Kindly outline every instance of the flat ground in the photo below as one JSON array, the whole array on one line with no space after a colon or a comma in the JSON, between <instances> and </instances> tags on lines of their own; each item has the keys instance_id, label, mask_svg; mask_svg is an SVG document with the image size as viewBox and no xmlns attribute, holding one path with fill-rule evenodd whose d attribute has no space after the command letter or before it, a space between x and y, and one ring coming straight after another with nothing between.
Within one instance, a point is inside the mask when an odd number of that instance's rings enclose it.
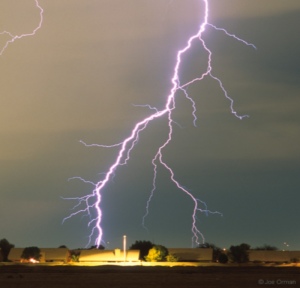
<instances>
[{"instance_id":1,"label":"flat ground","mask_svg":"<svg viewBox=\"0 0 300 288\"><path fill-rule=\"evenodd\" d=\"M300 267L254 267L240 266L233 267L229 265L219 266L185 267L149 267L133 266L129 267L113 266L95 266L91 267L73 266L52 266L30 265L0 265L0 288L13 288L17 287L28 288L56 288L79 287L89 288L93 287L104 288L124 288L128 287L133 288L155 288L182 287L187 288L191 287L216 288L222 287L239 288L272 287L300 287Z\"/></svg>"}]
</instances>

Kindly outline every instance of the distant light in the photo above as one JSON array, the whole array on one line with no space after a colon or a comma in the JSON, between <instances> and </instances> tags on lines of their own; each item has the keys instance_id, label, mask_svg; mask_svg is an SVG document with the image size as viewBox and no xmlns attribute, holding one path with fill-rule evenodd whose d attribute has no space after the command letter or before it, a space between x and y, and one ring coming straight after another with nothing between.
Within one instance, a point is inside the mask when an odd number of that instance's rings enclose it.
<instances>
[{"instance_id":1,"label":"distant light","mask_svg":"<svg viewBox=\"0 0 300 288\"><path fill-rule=\"evenodd\" d=\"M31 258L30 257L29 262L34 263L39 263L39 261L33 258Z\"/></svg>"}]
</instances>

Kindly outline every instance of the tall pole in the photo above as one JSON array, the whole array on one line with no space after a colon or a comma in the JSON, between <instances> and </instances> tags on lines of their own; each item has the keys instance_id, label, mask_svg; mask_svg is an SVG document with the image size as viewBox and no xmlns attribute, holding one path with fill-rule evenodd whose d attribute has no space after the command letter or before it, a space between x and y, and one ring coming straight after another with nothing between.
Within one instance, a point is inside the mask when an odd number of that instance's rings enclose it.
<instances>
[{"instance_id":1,"label":"tall pole","mask_svg":"<svg viewBox=\"0 0 300 288\"><path fill-rule=\"evenodd\" d=\"M126 235L124 235L123 238L123 245L124 259L124 263L126 260Z\"/></svg>"}]
</instances>

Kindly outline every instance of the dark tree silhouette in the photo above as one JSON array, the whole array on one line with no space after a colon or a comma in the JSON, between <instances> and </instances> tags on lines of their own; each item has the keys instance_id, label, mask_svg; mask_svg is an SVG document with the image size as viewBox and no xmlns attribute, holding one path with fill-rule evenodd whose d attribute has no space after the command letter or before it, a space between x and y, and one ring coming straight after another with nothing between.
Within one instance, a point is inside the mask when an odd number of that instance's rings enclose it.
<instances>
[{"instance_id":1,"label":"dark tree silhouette","mask_svg":"<svg viewBox=\"0 0 300 288\"><path fill-rule=\"evenodd\" d=\"M145 258L148 254L149 250L155 245L152 242L143 240L144 241L137 241L129 247L129 250L140 250L140 260L145 260Z\"/></svg>"},{"instance_id":2,"label":"dark tree silhouette","mask_svg":"<svg viewBox=\"0 0 300 288\"><path fill-rule=\"evenodd\" d=\"M228 257L225 253L221 252L218 256L218 262L224 264L226 264L228 261L229 260Z\"/></svg>"},{"instance_id":3,"label":"dark tree silhouette","mask_svg":"<svg viewBox=\"0 0 300 288\"><path fill-rule=\"evenodd\" d=\"M243 243L242 244L235 246L231 246L229 249L229 253L228 255L231 260L232 261L238 263L245 263L249 261L248 252L250 248L250 245Z\"/></svg>"},{"instance_id":4,"label":"dark tree silhouette","mask_svg":"<svg viewBox=\"0 0 300 288\"><path fill-rule=\"evenodd\" d=\"M22 251L21 259L26 260L35 259L33 260L39 261L41 257L40 249L38 247L32 246L34 247L28 247L24 248L23 253Z\"/></svg>"},{"instance_id":5,"label":"dark tree silhouette","mask_svg":"<svg viewBox=\"0 0 300 288\"><path fill-rule=\"evenodd\" d=\"M264 246L260 246L253 249L256 250L262 250L267 251L265 250L270 251L275 251L279 250L277 247L266 244L262 245Z\"/></svg>"},{"instance_id":6,"label":"dark tree silhouette","mask_svg":"<svg viewBox=\"0 0 300 288\"><path fill-rule=\"evenodd\" d=\"M97 245L93 245L88 249L96 249L103 250L106 248L102 245L98 246Z\"/></svg>"},{"instance_id":7,"label":"dark tree silhouette","mask_svg":"<svg viewBox=\"0 0 300 288\"><path fill-rule=\"evenodd\" d=\"M67 246L65 245L61 245L57 248L67 248Z\"/></svg>"},{"instance_id":8,"label":"dark tree silhouette","mask_svg":"<svg viewBox=\"0 0 300 288\"><path fill-rule=\"evenodd\" d=\"M8 256L11 249L12 248L14 248L14 245L10 243L9 242L9 241L4 238L0 240L0 247L2 255L3 260L4 262L8 261Z\"/></svg>"}]
</instances>

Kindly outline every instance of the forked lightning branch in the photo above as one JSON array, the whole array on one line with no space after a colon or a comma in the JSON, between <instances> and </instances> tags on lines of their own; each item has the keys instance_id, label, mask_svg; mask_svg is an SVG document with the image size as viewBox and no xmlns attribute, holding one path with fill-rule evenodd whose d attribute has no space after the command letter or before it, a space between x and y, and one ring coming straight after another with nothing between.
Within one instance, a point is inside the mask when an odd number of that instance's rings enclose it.
<instances>
[{"instance_id":1,"label":"forked lightning branch","mask_svg":"<svg viewBox=\"0 0 300 288\"><path fill-rule=\"evenodd\" d=\"M65 198L66 199L76 201L76 203L71 214L63 219L63 222L71 217L81 215L86 215L89 217L88 226L90 230L88 245L93 242L96 246L100 246L103 238L102 219L104 203L102 201L102 195L104 188L110 184L119 167L129 162L131 154L139 139L147 130L149 123L163 117L166 119L168 126L167 134L152 159L153 173L153 181L149 185L150 188L148 201L145 204L145 213L141 220L144 226L150 210L151 201L156 191L158 167L160 166L166 170L174 186L185 195L188 196L193 206L190 217L191 229L191 234L193 246L197 245L205 241L204 236L200 230L199 225L198 214L221 214L220 212L210 211L205 203L195 196L179 182L172 168L167 162L164 157L164 152L172 140L174 120L173 119L173 114L175 110L181 108L176 106L176 95L178 98L179 92L190 101L192 108L192 113L194 120L194 126L197 120L196 115L197 107L192 95L188 94L188 88L195 83L203 80L208 77L212 79L228 101L228 109L237 119L241 120L248 115L239 115L234 108L234 101L218 76L214 74L214 70L212 64L212 60L214 56L210 47L205 41L204 36L207 32L207 28L213 28L216 33L223 33L235 41L239 41L249 47L256 49L254 45L229 32L223 28L217 27L209 22L210 9L209 0L199 0L199 12L201 15L202 22L197 24L193 35L187 35L186 42L178 50L174 65L173 74L170 76L171 88L168 95L160 95L165 101L164 108L160 110L147 105L153 113L135 124L127 137L115 144L110 145L94 144L87 144L81 141L85 146L96 146L102 149L116 148L117 152L109 168L106 172L102 174L97 184L79 177L73 177L81 180L89 185L94 186L90 194L81 197ZM202 68L204 72L187 83L182 83L179 75L182 64L183 55L189 53L191 48L196 42L200 43L204 50L202 57L206 58L206 66ZM42 27L43 21L43 9L38 1L39 0L35 0L34 3L40 14L40 20L36 27L30 32L18 35L14 35L8 31L4 31L0 32L0 37L5 35L8 39L0 50L0 56L9 48L9 45L27 36L34 36L38 30Z\"/></svg>"}]
</instances>

